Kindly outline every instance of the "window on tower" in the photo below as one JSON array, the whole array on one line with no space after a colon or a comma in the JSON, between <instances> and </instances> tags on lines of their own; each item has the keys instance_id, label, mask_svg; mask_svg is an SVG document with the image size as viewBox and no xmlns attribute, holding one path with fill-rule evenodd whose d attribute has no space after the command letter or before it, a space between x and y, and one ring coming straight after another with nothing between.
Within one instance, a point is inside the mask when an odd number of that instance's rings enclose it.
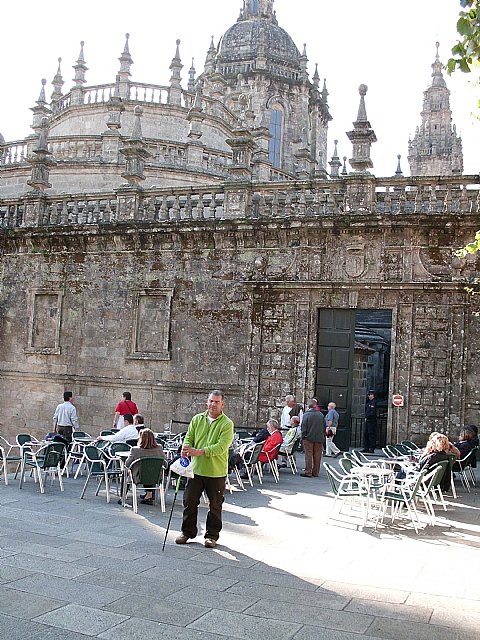
<instances>
[{"instance_id":1,"label":"window on tower","mask_svg":"<svg viewBox=\"0 0 480 640\"><path fill-rule=\"evenodd\" d=\"M251 13L255 15L257 15L259 11L259 0L251 0L250 3Z\"/></svg>"},{"instance_id":2,"label":"window on tower","mask_svg":"<svg viewBox=\"0 0 480 640\"><path fill-rule=\"evenodd\" d=\"M269 147L269 160L273 166L279 168L281 165L281 155L283 120L283 114L281 110L277 108L273 108L270 113L270 125L269 130L270 134Z\"/></svg>"}]
</instances>

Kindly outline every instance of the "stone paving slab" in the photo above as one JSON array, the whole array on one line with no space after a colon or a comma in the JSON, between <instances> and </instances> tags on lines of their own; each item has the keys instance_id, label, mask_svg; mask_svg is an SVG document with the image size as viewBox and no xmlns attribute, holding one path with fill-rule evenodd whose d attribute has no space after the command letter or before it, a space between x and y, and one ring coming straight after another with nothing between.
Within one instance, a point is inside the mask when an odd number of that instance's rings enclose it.
<instances>
[{"instance_id":1,"label":"stone paving slab","mask_svg":"<svg viewBox=\"0 0 480 640\"><path fill-rule=\"evenodd\" d=\"M314 482L282 471L279 485L266 475L264 486L226 494L223 529L217 549L204 549L202 536L207 509L203 503L199 510L200 536L191 544L180 546L173 543L181 524L181 494L177 503L164 553L161 549L173 493L167 494L167 513L140 504L138 515L117 505L115 493L107 505L104 491L80 501L81 480L65 479L65 493L50 485L43 497L32 482L21 492L16 482L0 490L0 602L0 640L83 640L94 637L109 640L224 640L228 639L259 640L369 640L383 638L390 640L469 640L478 634L478 615L480 596L480 488L469 494L459 489L459 500L450 502L447 514L438 512L438 526L421 529L418 535L407 521L392 527L363 528L360 518L349 516L327 525L332 499L325 476ZM444 565L469 568L469 572L451 571L445 580Z\"/></svg>"},{"instance_id":2,"label":"stone paving slab","mask_svg":"<svg viewBox=\"0 0 480 640\"><path fill-rule=\"evenodd\" d=\"M21 618L30 619L59 607L63 604L60 600L56 600L42 595L37 595L20 592L0 586L0 613L13 616L16 618Z\"/></svg>"},{"instance_id":3,"label":"stone paving slab","mask_svg":"<svg viewBox=\"0 0 480 640\"><path fill-rule=\"evenodd\" d=\"M184 628L139 618L132 618L127 621L106 632L102 633L97 637L107 640L214 640L225 640L226 637L232 637L203 631L197 631L191 628Z\"/></svg>"},{"instance_id":4,"label":"stone paving slab","mask_svg":"<svg viewBox=\"0 0 480 640\"><path fill-rule=\"evenodd\" d=\"M36 617L35 621L59 628L82 633L87 635L94 636L115 626L128 619L128 616L97 609L74 604L69 604L46 614Z\"/></svg>"},{"instance_id":5,"label":"stone paving slab","mask_svg":"<svg viewBox=\"0 0 480 640\"><path fill-rule=\"evenodd\" d=\"M77 580L71 580L60 578L56 578L48 581L43 574L35 574L7 584L5 588L11 589L15 591L25 592L36 595L41 595L51 598L58 598L65 601L74 602L88 606L100 606L108 604L116 600L124 595L122 591L110 588L109 586L98 587L82 583Z\"/></svg>"},{"instance_id":6,"label":"stone paving slab","mask_svg":"<svg viewBox=\"0 0 480 640\"><path fill-rule=\"evenodd\" d=\"M30 572L43 573L49 576L53 576L63 578L74 578L94 570L91 568L83 567L77 563L69 563L47 557L35 556L27 554L18 554L9 556L0 560L0 572L2 567L6 566L24 569Z\"/></svg>"},{"instance_id":7,"label":"stone paving slab","mask_svg":"<svg viewBox=\"0 0 480 640\"><path fill-rule=\"evenodd\" d=\"M246 597L232 593L229 591L224 592L218 591L206 590L199 586L188 586L166 597L164 602L181 602L198 605L209 608L214 604L218 608L222 610L236 612L242 612L254 604L259 599L255 597Z\"/></svg>"},{"instance_id":8,"label":"stone paving slab","mask_svg":"<svg viewBox=\"0 0 480 640\"><path fill-rule=\"evenodd\" d=\"M188 626L201 631L215 633L232 638L239 638L245 640L249 640L260 638L263 640L286 640L292 638L301 627L301 624L279 621L276 617L270 618L257 617L257 616L238 613L222 611L214 609Z\"/></svg>"},{"instance_id":9,"label":"stone paving slab","mask_svg":"<svg viewBox=\"0 0 480 640\"><path fill-rule=\"evenodd\" d=\"M106 607L107 610L119 613L123 613L134 618L141 611L143 618L167 624L185 627L202 616L210 610L212 601L207 608L194 604L188 603L178 598L178 592L167 601L163 601L155 597L151 597L131 595L125 598L120 599Z\"/></svg>"}]
</instances>

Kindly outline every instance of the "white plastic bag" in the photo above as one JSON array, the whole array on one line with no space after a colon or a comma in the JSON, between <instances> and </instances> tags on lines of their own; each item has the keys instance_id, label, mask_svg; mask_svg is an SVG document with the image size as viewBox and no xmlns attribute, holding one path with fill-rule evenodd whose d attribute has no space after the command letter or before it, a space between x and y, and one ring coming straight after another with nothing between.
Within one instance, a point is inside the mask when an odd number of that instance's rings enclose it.
<instances>
[{"instance_id":1,"label":"white plastic bag","mask_svg":"<svg viewBox=\"0 0 480 640\"><path fill-rule=\"evenodd\" d=\"M172 463L170 468L172 472L180 476L188 478L193 478L194 476L192 465L190 459L185 457L180 457Z\"/></svg>"}]
</instances>

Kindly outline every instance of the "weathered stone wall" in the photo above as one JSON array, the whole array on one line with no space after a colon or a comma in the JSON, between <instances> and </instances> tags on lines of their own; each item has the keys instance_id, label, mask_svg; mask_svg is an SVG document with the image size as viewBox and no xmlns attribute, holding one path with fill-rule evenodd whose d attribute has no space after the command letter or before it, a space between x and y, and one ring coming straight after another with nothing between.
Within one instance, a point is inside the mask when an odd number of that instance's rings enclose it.
<instances>
[{"instance_id":1,"label":"weathered stone wall","mask_svg":"<svg viewBox=\"0 0 480 640\"><path fill-rule=\"evenodd\" d=\"M452 216L405 216L390 221L359 214L352 225L341 216L310 219L180 221L176 223L134 223L8 229L2 232L2 250L0 300L0 379L2 403L1 430L11 436L26 427L39 435L50 429L51 415L65 388L73 389L83 428L92 433L110 425L114 408L124 390L129 390L151 427L159 430L172 418L185 420L202 408L209 389L220 386L227 391L227 411L239 426L256 427L280 410L285 393L293 392L302 400L315 389L316 328L319 308L390 309L393 315L390 391L405 394L407 406L389 414L388 430L392 441L411 436L420 441L434 428L456 434L463 421L478 421L478 375L473 367L479 348L478 319L474 317L460 272L447 259L451 247L460 246L479 220L473 218L459 231L443 235L433 248L429 245L435 228L443 229Z\"/></svg>"}]
</instances>

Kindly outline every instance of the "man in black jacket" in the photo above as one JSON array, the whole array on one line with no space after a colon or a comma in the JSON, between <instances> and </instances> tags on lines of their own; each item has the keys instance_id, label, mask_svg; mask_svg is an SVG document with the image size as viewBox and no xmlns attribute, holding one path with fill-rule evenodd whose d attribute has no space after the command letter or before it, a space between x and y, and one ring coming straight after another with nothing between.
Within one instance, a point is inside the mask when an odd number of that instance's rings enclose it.
<instances>
[{"instance_id":1,"label":"man in black jacket","mask_svg":"<svg viewBox=\"0 0 480 640\"><path fill-rule=\"evenodd\" d=\"M367 396L365 407L365 416L364 439L364 448L361 453L373 453L376 445L377 429L376 406L376 398L374 390L369 390Z\"/></svg>"},{"instance_id":2,"label":"man in black jacket","mask_svg":"<svg viewBox=\"0 0 480 640\"><path fill-rule=\"evenodd\" d=\"M305 457L305 472L299 475L305 477L318 477L319 475L325 429L324 415L316 409L317 405L317 400L313 398L308 400L307 404L308 408L302 418L301 427Z\"/></svg>"}]
</instances>

